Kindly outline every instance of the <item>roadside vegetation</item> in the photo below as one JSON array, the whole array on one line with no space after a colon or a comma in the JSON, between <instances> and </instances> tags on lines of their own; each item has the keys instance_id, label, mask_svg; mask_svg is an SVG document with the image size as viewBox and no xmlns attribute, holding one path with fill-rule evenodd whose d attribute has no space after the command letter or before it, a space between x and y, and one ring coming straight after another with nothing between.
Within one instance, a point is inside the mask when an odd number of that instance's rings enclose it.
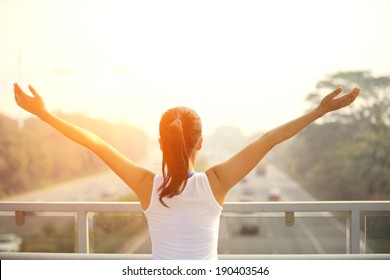
<instances>
[{"instance_id":1,"label":"roadside vegetation","mask_svg":"<svg viewBox=\"0 0 390 280\"><path fill-rule=\"evenodd\" d=\"M0 198L52 185L106 170L105 165L91 152L67 139L37 118L30 118L21 123L16 120L0 114ZM59 114L64 118L81 126L90 129L109 142L113 144L116 148L136 161L145 159L148 150L147 146L149 142L147 135L137 128L121 123L115 124L100 120L92 119L82 114L75 114L69 115Z\"/></svg>"},{"instance_id":2,"label":"roadside vegetation","mask_svg":"<svg viewBox=\"0 0 390 280\"><path fill-rule=\"evenodd\" d=\"M321 123L312 124L301 133L284 144L273 153L272 158L273 162L291 175L305 187L319 200L390 200L390 76L373 77L370 72L360 72L340 72L329 76L318 82L316 91L307 96L308 104L318 104L319 98L339 85L343 86L346 92L356 86L363 88L358 99L350 109L337 111L326 116Z\"/></svg>"}]
</instances>

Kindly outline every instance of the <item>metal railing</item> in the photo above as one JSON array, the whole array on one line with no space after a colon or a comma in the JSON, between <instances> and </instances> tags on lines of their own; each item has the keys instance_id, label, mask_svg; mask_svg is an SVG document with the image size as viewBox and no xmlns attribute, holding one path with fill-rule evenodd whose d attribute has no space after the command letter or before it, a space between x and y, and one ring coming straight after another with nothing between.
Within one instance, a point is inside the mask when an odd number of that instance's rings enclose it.
<instances>
[{"instance_id":1,"label":"metal railing","mask_svg":"<svg viewBox=\"0 0 390 280\"><path fill-rule=\"evenodd\" d=\"M277 214L285 219L286 226L293 224L297 216L304 215L327 215L332 216L331 213L342 212L346 219L346 254L364 254L365 250L361 248L361 244L365 239L364 233L365 223L364 217L378 213L390 215L390 201L354 201L320 202L316 201L314 202L229 202L224 205L222 215L229 215L229 213L239 214L258 213L262 215L273 215ZM78 253L89 254L89 229L88 214L102 212L122 212L126 213L131 212L142 212L140 204L135 202L0 202L0 215L15 215L15 224L23 225L28 216L48 212L72 213L76 216Z\"/></svg>"}]
</instances>

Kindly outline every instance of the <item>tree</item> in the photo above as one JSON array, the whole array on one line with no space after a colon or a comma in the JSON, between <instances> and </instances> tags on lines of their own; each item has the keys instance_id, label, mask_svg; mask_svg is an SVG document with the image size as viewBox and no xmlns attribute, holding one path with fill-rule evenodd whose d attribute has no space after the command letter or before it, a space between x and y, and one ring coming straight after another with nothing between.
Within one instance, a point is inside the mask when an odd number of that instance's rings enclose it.
<instances>
[{"instance_id":1,"label":"tree","mask_svg":"<svg viewBox=\"0 0 390 280\"><path fill-rule=\"evenodd\" d=\"M0 115L0 191L0 195L8 194L13 191L23 190L28 183L24 175L28 165L27 159L24 155L28 152L25 143L25 136L22 131L18 129L17 122L10 119L4 116Z\"/></svg>"},{"instance_id":2,"label":"tree","mask_svg":"<svg viewBox=\"0 0 390 280\"><path fill-rule=\"evenodd\" d=\"M335 112L328 116L328 121L331 120L342 123L354 123L360 130L376 132L388 130L390 125L390 77L386 76L377 77L373 77L369 71L360 71L356 72L340 72L329 76L325 79L318 82L316 92L308 95L307 100L316 104L318 104L322 92L328 92L341 85L343 86L345 91L349 91L356 86L360 86L362 90L358 100L348 109Z\"/></svg>"},{"instance_id":3,"label":"tree","mask_svg":"<svg viewBox=\"0 0 390 280\"><path fill-rule=\"evenodd\" d=\"M347 92L357 85L363 88L358 99L351 107L326 115L320 124L313 124L294 139L293 150L289 150L290 163L294 160L296 176L312 189L315 194L321 199L390 199L390 76L373 77L368 70L358 72L341 72L331 75L318 82L316 91L308 95L307 100L316 105L324 94L341 85Z\"/></svg>"}]
</instances>

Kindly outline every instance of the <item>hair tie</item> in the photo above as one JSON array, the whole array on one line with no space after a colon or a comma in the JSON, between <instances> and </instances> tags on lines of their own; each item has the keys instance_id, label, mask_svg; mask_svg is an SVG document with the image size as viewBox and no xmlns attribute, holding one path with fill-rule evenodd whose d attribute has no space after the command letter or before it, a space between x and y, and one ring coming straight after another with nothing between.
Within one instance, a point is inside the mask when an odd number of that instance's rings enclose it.
<instances>
[{"instance_id":1,"label":"hair tie","mask_svg":"<svg viewBox=\"0 0 390 280\"><path fill-rule=\"evenodd\" d=\"M182 126L182 121L180 119L176 119L175 118L174 123L177 123L177 125Z\"/></svg>"}]
</instances>

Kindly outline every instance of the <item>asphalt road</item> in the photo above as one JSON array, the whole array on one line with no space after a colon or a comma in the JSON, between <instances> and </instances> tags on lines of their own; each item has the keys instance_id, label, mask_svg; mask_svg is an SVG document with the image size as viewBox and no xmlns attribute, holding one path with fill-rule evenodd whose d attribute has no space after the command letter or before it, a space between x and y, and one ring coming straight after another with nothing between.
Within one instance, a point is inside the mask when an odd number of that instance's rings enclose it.
<instances>
[{"instance_id":1,"label":"asphalt road","mask_svg":"<svg viewBox=\"0 0 390 280\"><path fill-rule=\"evenodd\" d=\"M35 191L22 194L5 199L11 201L41 201L45 202L58 201L115 201L119 196L133 194L131 190L116 174L111 171L108 171L103 173L97 174L74 180Z\"/></svg>"},{"instance_id":2,"label":"asphalt road","mask_svg":"<svg viewBox=\"0 0 390 280\"><path fill-rule=\"evenodd\" d=\"M319 213L314 217L306 217L303 213L301 218L296 212L295 224L289 228L285 223L285 218L283 214L278 215L274 214L269 217L263 213L255 213L248 217L223 217L221 221L221 230L225 232L225 236L221 234L220 244L219 248L221 253L236 254L329 254L339 254L346 253L345 228L337 218L325 214ZM248 175L246 179L229 192L228 201L269 201L276 198L280 201L312 201L316 200L287 175L272 166L268 166L265 175L257 175L255 171Z\"/></svg>"}]
</instances>

